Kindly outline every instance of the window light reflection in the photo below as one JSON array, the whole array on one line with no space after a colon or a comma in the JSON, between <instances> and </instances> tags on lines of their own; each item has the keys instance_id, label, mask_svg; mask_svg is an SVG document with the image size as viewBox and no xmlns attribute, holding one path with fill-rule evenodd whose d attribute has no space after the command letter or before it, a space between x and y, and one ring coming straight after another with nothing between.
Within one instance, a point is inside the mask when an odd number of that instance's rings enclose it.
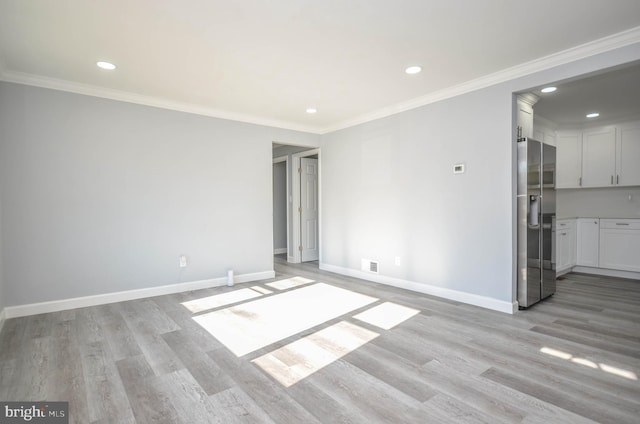
<instances>
[{"instance_id":1,"label":"window light reflection","mask_svg":"<svg viewBox=\"0 0 640 424\"><path fill-rule=\"evenodd\" d=\"M540 351L541 352L561 359L570 360L575 363L592 368L601 370L608 373L628 379L638 381L637 375L634 372L601 363L596 364L595 362L583 358L575 357L569 353L553 349L544 346Z\"/></svg>"},{"instance_id":2,"label":"window light reflection","mask_svg":"<svg viewBox=\"0 0 640 424\"><path fill-rule=\"evenodd\" d=\"M284 386L288 387L316 372L379 336L379 334L350 323L342 321L257 358L252 361Z\"/></svg>"},{"instance_id":3,"label":"window light reflection","mask_svg":"<svg viewBox=\"0 0 640 424\"><path fill-rule=\"evenodd\" d=\"M262 296L262 294L249 288L243 288L245 289L236 290L229 292L180 303L194 314L203 311L217 308L231 304Z\"/></svg>"},{"instance_id":4,"label":"window light reflection","mask_svg":"<svg viewBox=\"0 0 640 424\"><path fill-rule=\"evenodd\" d=\"M235 354L239 357L360 308L377 301L379 299L322 283L318 283L311 285L196 316L193 319Z\"/></svg>"},{"instance_id":5,"label":"window light reflection","mask_svg":"<svg viewBox=\"0 0 640 424\"><path fill-rule=\"evenodd\" d=\"M289 278L265 284L279 290L283 290L314 282L313 280L298 276Z\"/></svg>"},{"instance_id":6,"label":"window light reflection","mask_svg":"<svg viewBox=\"0 0 640 424\"><path fill-rule=\"evenodd\" d=\"M371 308L354 316L354 318L386 330L388 330L405 321L419 313L421 311L390 302L386 302Z\"/></svg>"}]
</instances>

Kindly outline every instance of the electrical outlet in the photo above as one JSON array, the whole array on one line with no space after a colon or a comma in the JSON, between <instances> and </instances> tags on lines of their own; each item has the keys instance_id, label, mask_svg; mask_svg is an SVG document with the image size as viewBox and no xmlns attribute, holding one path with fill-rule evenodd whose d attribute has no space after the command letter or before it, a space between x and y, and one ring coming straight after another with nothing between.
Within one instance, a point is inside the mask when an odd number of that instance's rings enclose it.
<instances>
[{"instance_id":1,"label":"electrical outlet","mask_svg":"<svg viewBox=\"0 0 640 424\"><path fill-rule=\"evenodd\" d=\"M395 265L397 266L401 266L401 257L397 256L395 258Z\"/></svg>"},{"instance_id":2,"label":"electrical outlet","mask_svg":"<svg viewBox=\"0 0 640 424\"><path fill-rule=\"evenodd\" d=\"M185 268L187 265L187 257L185 255L181 255L179 258L179 265L181 268Z\"/></svg>"}]
</instances>

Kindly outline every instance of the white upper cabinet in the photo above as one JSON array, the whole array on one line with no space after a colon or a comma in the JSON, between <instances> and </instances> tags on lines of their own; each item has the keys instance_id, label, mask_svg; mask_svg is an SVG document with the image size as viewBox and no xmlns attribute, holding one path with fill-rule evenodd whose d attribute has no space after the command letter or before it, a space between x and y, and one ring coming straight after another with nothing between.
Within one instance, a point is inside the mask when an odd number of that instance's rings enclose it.
<instances>
[{"instance_id":1,"label":"white upper cabinet","mask_svg":"<svg viewBox=\"0 0 640 424\"><path fill-rule=\"evenodd\" d=\"M560 188L640 186L640 120L611 126L581 130L565 130L556 132L557 162L556 188Z\"/></svg>"},{"instance_id":2,"label":"white upper cabinet","mask_svg":"<svg viewBox=\"0 0 640 424\"><path fill-rule=\"evenodd\" d=\"M533 105L540 99L531 93L527 93L517 96L517 124L521 129L521 136L524 137L533 138Z\"/></svg>"},{"instance_id":3,"label":"white upper cabinet","mask_svg":"<svg viewBox=\"0 0 640 424\"><path fill-rule=\"evenodd\" d=\"M558 131L556 134L556 144L557 148L556 155L556 188L576 188L580 187L582 172L582 134L577 131Z\"/></svg>"},{"instance_id":4,"label":"white upper cabinet","mask_svg":"<svg viewBox=\"0 0 640 424\"><path fill-rule=\"evenodd\" d=\"M616 130L612 127L595 130L585 130L582 135L582 187L601 187L612 186L616 184Z\"/></svg>"},{"instance_id":5,"label":"white upper cabinet","mask_svg":"<svg viewBox=\"0 0 640 424\"><path fill-rule=\"evenodd\" d=\"M617 170L616 179L616 183L621 186L640 185L640 121L634 123L620 126L616 146L616 166Z\"/></svg>"}]
</instances>

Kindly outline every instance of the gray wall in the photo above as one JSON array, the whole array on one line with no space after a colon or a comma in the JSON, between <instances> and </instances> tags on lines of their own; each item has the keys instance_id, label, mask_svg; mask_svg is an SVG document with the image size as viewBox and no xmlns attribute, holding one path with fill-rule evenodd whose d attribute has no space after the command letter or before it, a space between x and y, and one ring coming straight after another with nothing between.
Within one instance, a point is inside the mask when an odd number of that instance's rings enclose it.
<instances>
[{"instance_id":1,"label":"gray wall","mask_svg":"<svg viewBox=\"0 0 640 424\"><path fill-rule=\"evenodd\" d=\"M513 257L515 241L513 93L640 58L639 43L389 117L320 137L312 135L204 117L25 86L0 83L0 190L2 198L1 236L5 306L221 277L229 266L239 274L272 270L272 141L315 146L322 139L322 257L325 264L359 270L361 257L380 261L380 274L508 301L514 298L515 267ZM452 175L453 163L466 162L467 174ZM177 257L187 254L191 265L180 274ZM394 266L394 256L401 256L402 266Z\"/></svg>"},{"instance_id":2,"label":"gray wall","mask_svg":"<svg viewBox=\"0 0 640 424\"><path fill-rule=\"evenodd\" d=\"M509 148L512 109L511 92L492 87L331 134L322 139L322 237L323 260L326 264L359 270L361 258L379 261L379 273L387 276L511 301L511 155ZM466 163L466 174L453 175L453 164ZM401 266L395 266L395 256L400 256Z\"/></svg>"},{"instance_id":3,"label":"gray wall","mask_svg":"<svg viewBox=\"0 0 640 424\"><path fill-rule=\"evenodd\" d=\"M286 162L280 162L273 165L273 249L278 249L287 248L287 208L288 204L287 195L287 183Z\"/></svg>"},{"instance_id":4,"label":"gray wall","mask_svg":"<svg viewBox=\"0 0 640 424\"><path fill-rule=\"evenodd\" d=\"M378 260L381 275L470 293L509 302L515 301L515 150L512 143L515 138L514 92L525 92L534 87L640 59L640 43L533 74L396 115L322 136L322 256L324 264L359 271L362 258ZM452 166L459 162L466 163L467 173L454 176ZM401 257L401 266L395 266L395 256Z\"/></svg>"},{"instance_id":5,"label":"gray wall","mask_svg":"<svg viewBox=\"0 0 640 424\"><path fill-rule=\"evenodd\" d=\"M627 218L640 218L640 187L626 187L628 188L576 189L565 189L557 191L557 217L582 217Z\"/></svg>"},{"instance_id":6,"label":"gray wall","mask_svg":"<svg viewBox=\"0 0 640 424\"><path fill-rule=\"evenodd\" d=\"M2 83L0 87L0 181L2 185L2 244L5 305L16 305L221 277L231 268L240 274L272 270L272 141L284 140L312 146L319 144L319 136L200 116L21 85ZM178 256L186 254L190 265L182 271L178 266Z\"/></svg>"},{"instance_id":7,"label":"gray wall","mask_svg":"<svg viewBox=\"0 0 640 424\"><path fill-rule=\"evenodd\" d=\"M1 235L2 235L2 221L3 223L2 216L2 184L0 184L0 317L3 311L3 310L6 305L4 293L4 288L3 267L3 243ZM0 323L0 330L2 327L2 323Z\"/></svg>"}]
</instances>

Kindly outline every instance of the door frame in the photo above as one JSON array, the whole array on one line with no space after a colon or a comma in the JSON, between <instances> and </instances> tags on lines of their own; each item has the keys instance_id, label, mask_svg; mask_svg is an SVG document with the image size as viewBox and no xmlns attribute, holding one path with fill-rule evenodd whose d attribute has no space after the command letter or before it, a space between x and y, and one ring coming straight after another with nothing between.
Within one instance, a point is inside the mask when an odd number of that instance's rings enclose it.
<instances>
[{"instance_id":1,"label":"door frame","mask_svg":"<svg viewBox=\"0 0 640 424\"><path fill-rule=\"evenodd\" d=\"M291 220L291 226L293 235L292 239L295 243L292 250L292 255L288 257L288 262L295 263L301 263L301 254L299 248L301 244L300 211L301 203L300 189L301 190L300 172L298 171L301 167L301 158L316 155L318 156L318 236L319 263L322 263L322 210L321 203L322 181L321 172L322 172L320 148L316 148L301 152L292 154L292 167L294 178L292 178L292 215L296 218Z\"/></svg>"},{"instance_id":2,"label":"door frame","mask_svg":"<svg viewBox=\"0 0 640 424\"><path fill-rule=\"evenodd\" d=\"M289 195L290 191L290 185L289 183L290 175L289 158L287 154L283 156L275 157L272 161L272 182L273 180L273 165L284 162L285 163L286 193L286 240L287 258L291 257L290 256L290 199ZM272 228L272 247L273 245L273 240L274 228ZM272 205L272 215L274 210L275 205ZM272 199L273 197L273 189L272 191Z\"/></svg>"}]
</instances>

